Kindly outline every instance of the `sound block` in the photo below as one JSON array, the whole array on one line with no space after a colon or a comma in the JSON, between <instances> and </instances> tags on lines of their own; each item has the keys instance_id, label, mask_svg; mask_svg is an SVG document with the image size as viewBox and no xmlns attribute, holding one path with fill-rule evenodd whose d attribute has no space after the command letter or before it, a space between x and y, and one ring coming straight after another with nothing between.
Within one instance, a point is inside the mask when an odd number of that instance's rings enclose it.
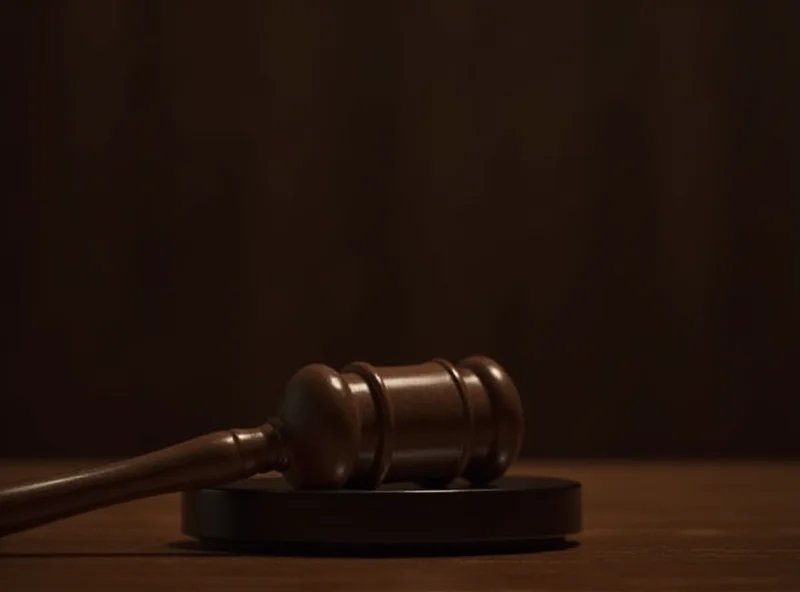
<instances>
[{"instance_id":1,"label":"sound block","mask_svg":"<svg viewBox=\"0 0 800 592\"><path fill-rule=\"evenodd\" d=\"M441 489L430 489L411 484L390 484L375 490L293 490L280 478L252 478L223 486L184 492L182 496L182 531L206 547L236 551L246 550L315 551L324 553L337 550L370 548L387 550L417 548L479 549L483 552L499 547L556 547L566 543L567 536L581 532L581 483L557 478L508 476L486 486L472 487L463 482Z\"/></svg>"}]
</instances>

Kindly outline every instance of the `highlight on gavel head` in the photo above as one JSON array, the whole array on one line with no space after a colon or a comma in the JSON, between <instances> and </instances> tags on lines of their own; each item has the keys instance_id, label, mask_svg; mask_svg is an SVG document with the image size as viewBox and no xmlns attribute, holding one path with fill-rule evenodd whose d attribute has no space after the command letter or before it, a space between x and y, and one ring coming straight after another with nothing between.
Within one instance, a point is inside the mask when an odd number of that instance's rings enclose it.
<instances>
[{"instance_id":1,"label":"highlight on gavel head","mask_svg":"<svg viewBox=\"0 0 800 592\"><path fill-rule=\"evenodd\" d=\"M349 364L339 372L325 365L313 364L300 369L291 379L277 417L285 458L284 477L293 488L376 488L383 483L409 481L423 485L445 486L461 476L474 484L488 483L500 477L518 457L524 434L523 411L517 388L503 368L491 358L474 355L454 364L440 358L414 366L375 367L362 362Z\"/></svg>"}]
</instances>

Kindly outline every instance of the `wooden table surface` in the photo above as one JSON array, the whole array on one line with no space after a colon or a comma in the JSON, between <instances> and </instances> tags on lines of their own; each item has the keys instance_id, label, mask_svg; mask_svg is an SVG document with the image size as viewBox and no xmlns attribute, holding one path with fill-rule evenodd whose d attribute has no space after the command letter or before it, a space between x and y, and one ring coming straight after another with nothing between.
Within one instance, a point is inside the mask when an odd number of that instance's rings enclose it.
<instances>
[{"instance_id":1,"label":"wooden table surface","mask_svg":"<svg viewBox=\"0 0 800 592\"><path fill-rule=\"evenodd\" d=\"M576 463L539 462L518 467L515 472L570 477L584 483L584 531L576 537L579 545L561 551L487 556L409 558L317 558L231 555L196 551L181 545L178 495L167 495L90 513L0 539L0 588L3 592L91 590L233 591L238 590L461 590L548 590L631 590L800 591L800 463L602 462ZM0 462L0 481L7 483L87 464Z\"/></svg>"}]
</instances>

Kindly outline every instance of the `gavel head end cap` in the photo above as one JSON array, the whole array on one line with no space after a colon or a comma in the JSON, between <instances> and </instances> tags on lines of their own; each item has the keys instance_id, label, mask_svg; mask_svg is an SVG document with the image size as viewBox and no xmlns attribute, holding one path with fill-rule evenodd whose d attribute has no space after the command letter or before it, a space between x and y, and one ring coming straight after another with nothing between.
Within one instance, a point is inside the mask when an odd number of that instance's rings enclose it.
<instances>
[{"instance_id":1,"label":"gavel head end cap","mask_svg":"<svg viewBox=\"0 0 800 592\"><path fill-rule=\"evenodd\" d=\"M360 438L360 427L357 409L346 382L338 372L323 364L311 364L299 370L290 380L278 416L282 423L282 434L286 441L289 456L287 469L283 474L288 483L296 489L335 488L343 486L351 476Z\"/></svg>"},{"instance_id":2,"label":"gavel head end cap","mask_svg":"<svg viewBox=\"0 0 800 592\"><path fill-rule=\"evenodd\" d=\"M524 437L524 421L522 404L517 388L508 373L493 359L483 356L472 356L459 361L458 366L472 371L478 378L484 387L490 400L494 437L492 446L487 455L478 462L469 464L464 475L469 480L474 483L487 483L495 480L504 474L510 465L517 460Z\"/></svg>"}]
</instances>

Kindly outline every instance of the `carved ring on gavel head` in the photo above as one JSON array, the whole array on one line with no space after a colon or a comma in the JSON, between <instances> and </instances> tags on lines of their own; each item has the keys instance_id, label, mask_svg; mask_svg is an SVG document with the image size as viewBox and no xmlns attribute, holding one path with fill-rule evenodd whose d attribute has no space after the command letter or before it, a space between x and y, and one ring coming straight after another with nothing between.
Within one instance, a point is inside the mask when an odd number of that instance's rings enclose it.
<instances>
[{"instance_id":1,"label":"carved ring on gavel head","mask_svg":"<svg viewBox=\"0 0 800 592\"><path fill-rule=\"evenodd\" d=\"M259 427L216 432L151 453L80 472L0 490L0 536L112 504L164 493L222 484L268 471L280 471L288 483L295 489L343 488L378 488L382 483L408 481L422 485L445 486L461 476L474 484L488 483L503 475L519 454L524 432L521 401L513 381L495 360L475 355L454 364L438 358L419 365L376 368L362 362L350 364L338 372L326 365L314 364L302 368L291 378L276 416Z\"/></svg>"}]
</instances>

